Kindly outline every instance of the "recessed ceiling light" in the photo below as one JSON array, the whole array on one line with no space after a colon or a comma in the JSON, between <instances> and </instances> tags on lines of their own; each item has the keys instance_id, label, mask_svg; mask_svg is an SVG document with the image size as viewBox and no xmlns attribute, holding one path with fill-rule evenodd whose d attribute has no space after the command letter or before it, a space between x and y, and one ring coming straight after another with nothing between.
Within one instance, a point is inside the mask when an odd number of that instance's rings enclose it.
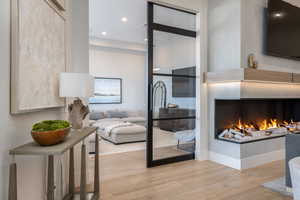
<instances>
[{"instance_id":1,"label":"recessed ceiling light","mask_svg":"<svg viewBox=\"0 0 300 200\"><path fill-rule=\"evenodd\" d=\"M107 32L102 32L101 34L104 36L108 35L107 34Z\"/></svg>"},{"instance_id":2,"label":"recessed ceiling light","mask_svg":"<svg viewBox=\"0 0 300 200\"><path fill-rule=\"evenodd\" d=\"M149 40L146 38L143 40L147 42Z\"/></svg>"},{"instance_id":3,"label":"recessed ceiling light","mask_svg":"<svg viewBox=\"0 0 300 200\"><path fill-rule=\"evenodd\" d=\"M123 18L121 19L123 22L127 22L129 20L125 17L121 17Z\"/></svg>"},{"instance_id":4,"label":"recessed ceiling light","mask_svg":"<svg viewBox=\"0 0 300 200\"><path fill-rule=\"evenodd\" d=\"M278 12L273 15L278 18L279 18L283 16L283 13L282 12Z\"/></svg>"},{"instance_id":5,"label":"recessed ceiling light","mask_svg":"<svg viewBox=\"0 0 300 200\"><path fill-rule=\"evenodd\" d=\"M155 71L160 71L160 68L154 68L153 71L154 71L157 72Z\"/></svg>"}]
</instances>

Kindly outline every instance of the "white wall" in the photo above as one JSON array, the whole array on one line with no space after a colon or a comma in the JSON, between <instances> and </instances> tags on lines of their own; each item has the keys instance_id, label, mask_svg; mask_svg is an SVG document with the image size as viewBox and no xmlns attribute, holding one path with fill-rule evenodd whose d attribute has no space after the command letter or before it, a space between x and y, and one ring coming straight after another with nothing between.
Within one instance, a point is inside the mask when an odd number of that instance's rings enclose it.
<instances>
[{"instance_id":1,"label":"white wall","mask_svg":"<svg viewBox=\"0 0 300 200\"><path fill-rule=\"evenodd\" d=\"M80 73L88 73L89 71L89 1L75 0L70 0L72 1L72 5L71 22L72 23L71 30L71 37L70 35L71 42L70 47L71 45L71 59L70 63L72 68L72 71Z\"/></svg>"},{"instance_id":2,"label":"white wall","mask_svg":"<svg viewBox=\"0 0 300 200\"><path fill-rule=\"evenodd\" d=\"M9 90L10 86L10 14L10 1L1 1L0 4L0 61L0 91L1 95L0 106L0 128L1 126L0 143L0 199L7 199L8 183L8 172L10 160L11 160L7 153L9 149L21 144L32 140L30 134L31 125L35 122L45 119L59 119L63 117L63 112L59 110L51 110L36 113L13 116L10 115L10 94ZM33 157L21 158L17 157L19 169L19 199L26 199L39 200L43 198L43 187L44 173L43 169L44 165L44 159L40 157Z\"/></svg>"},{"instance_id":3,"label":"white wall","mask_svg":"<svg viewBox=\"0 0 300 200\"><path fill-rule=\"evenodd\" d=\"M259 63L259 68L261 69L281 71L296 72L300 72L300 61L296 61L287 59L264 55L264 40L266 28L265 9L267 6L267 0L209 0L208 5L209 13L208 17L209 45L208 43L209 55L208 59L209 67L209 71L213 72L247 67L247 59L249 54L254 53Z\"/></svg>"},{"instance_id":4,"label":"white wall","mask_svg":"<svg viewBox=\"0 0 300 200\"><path fill-rule=\"evenodd\" d=\"M8 199L8 171L11 158L8 155L8 150L18 145L20 145L26 142L32 141L30 134L31 125L38 121L48 119L64 119L65 115L64 110L56 109L33 113L11 116L9 111L10 105L10 96L9 92L10 84L10 9L10 1L0 1L0 62L0 92L1 96L0 105L0 125L1 129L0 138L0 199ZM19 200L39 200L44 199L44 181L45 177L44 166L44 158L38 157L18 157L16 158L19 169L18 179L19 177L19 190L18 192ZM80 3L79 9L81 9L87 5L89 1L72 0L74 4ZM89 59L82 58L80 52L77 57L86 63ZM88 71L88 65L82 67L82 71ZM80 47L83 54L85 54L86 49ZM83 29L78 29L79 32L86 31ZM76 16L76 11L72 14ZM76 25L80 26L83 24L78 24ZM82 15L83 17L88 13ZM80 40L82 39L78 38L76 39ZM76 63L77 61L72 62Z\"/></svg>"},{"instance_id":5,"label":"white wall","mask_svg":"<svg viewBox=\"0 0 300 200\"><path fill-rule=\"evenodd\" d=\"M122 78L122 86L123 100L122 104L111 104L95 105L91 105L91 108L94 110L104 111L114 109L136 111L146 111L146 93L147 89L146 84L146 55L147 55L145 51L136 51L125 49L120 49L107 47L97 46L90 46L90 71L92 75L96 77L117 78Z\"/></svg>"},{"instance_id":6,"label":"white wall","mask_svg":"<svg viewBox=\"0 0 300 200\"><path fill-rule=\"evenodd\" d=\"M208 59L209 71L213 72L223 70L241 68L241 0L208 0L208 37L209 55Z\"/></svg>"},{"instance_id":7,"label":"white wall","mask_svg":"<svg viewBox=\"0 0 300 200\"><path fill-rule=\"evenodd\" d=\"M264 37L264 32L266 28L265 22L264 9L267 7L266 0L252 0L250 1L246 0L242 0L242 6L243 11L242 15L243 19L243 27L242 32L243 36L242 41L243 39L243 55L242 59L243 63L243 67L247 66L247 58L250 53L254 53L259 63L259 68L262 69L276 70L279 71L300 72L300 61L296 61L282 58L280 58L264 55L263 51Z\"/></svg>"},{"instance_id":8,"label":"white wall","mask_svg":"<svg viewBox=\"0 0 300 200\"><path fill-rule=\"evenodd\" d=\"M70 0L70 15L71 15L70 19L71 24L69 28L70 29L69 33L70 49L70 67L69 71L79 73L89 73L89 1L77 0ZM80 156L80 145L78 145L74 148L75 158L75 178L75 185L78 186L80 185L80 161L81 163ZM84 121L84 126L88 126L89 122L88 116ZM67 104L72 103L73 99L67 98ZM88 104L88 99L82 99L84 104ZM88 176L87 178L87 182L90 183L92 177ZM89 162L87 162L87 167L89 166ZM65 166L68 167L68 165L66 162ZM68 178L64 179L68 182ZM86 147L89 148L89 146ZM89 151L89 149L86 150Z\"/></svg>"}]
</instances>

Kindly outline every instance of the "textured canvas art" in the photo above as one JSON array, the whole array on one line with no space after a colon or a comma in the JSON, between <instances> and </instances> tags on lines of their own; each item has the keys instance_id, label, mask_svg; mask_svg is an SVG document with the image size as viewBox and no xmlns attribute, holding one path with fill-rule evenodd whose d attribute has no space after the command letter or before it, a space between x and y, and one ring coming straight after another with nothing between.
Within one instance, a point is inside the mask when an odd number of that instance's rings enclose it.
<instances>
[{"instance_id":1,"label":"textured canvas art","mask_svg":"<svg viewBox=\"0 0 300 200\"><path fill-rule=\"evenodd\" d=\"M59 74L66 71L66 58L65 35L65 19L45 0L12 0L12 53L11 86L11 112L15 114L18 113L29 112L46 108L61 107L65 105L64 99L59 97Z\"/></svg>"}]
</instances>

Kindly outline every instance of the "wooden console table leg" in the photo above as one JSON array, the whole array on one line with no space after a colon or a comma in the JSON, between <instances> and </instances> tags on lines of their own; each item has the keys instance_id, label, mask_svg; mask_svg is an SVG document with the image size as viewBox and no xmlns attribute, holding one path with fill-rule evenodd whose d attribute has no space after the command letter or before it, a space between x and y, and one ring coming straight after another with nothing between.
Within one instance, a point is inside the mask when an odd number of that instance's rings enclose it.
<instances>
[{"instance_id":1,"label":"wooden console table leg","mask_svg":"<svg viewBox=\"0 0 300 200\"><path fill-rule=\"evenodd\" d=\"M49 155L48 158L48 183L47 190L48 188L47 195L47 200L54 200L54 192L55 188L54 181L54 157L53 155Z\"/></svg>"},{"instance_id":2,"label":"wooden console table leg","mask_svg":"<svg viewBox=\"0 0 300 200\"><path fill-rule=\"evenodd\" d=\"M94 171L95 169L94 174L94 189L95 195L96 195L98 199L100 195L100 185L99 168L99 137L98 133L96 133L95 144L95 166Z\"/></svg>"},{"instance_id":3,"label":"wooden console table leg","mask_svg":"<svg viewBox=\"0 0 300 200\"><path fill-rule=\"evenodd\" d=\"M80 200L86 200L87 195L86 182L86 147L84 143L82 144L81 153L81 172L80 189Z\"/></svg>"},{"instance_id":4,"label":"wooden console table leg","mask_svg":"<svg viewBox=\"0 0 300 200\"><path fill-rule=\"evenodd\" d=\"M75 175L74 170L75 172L74 165L74 149L73 146L70 150L69 167L69 193L73 199L74 196L75 190Z\"/></svg>"},{"instance_id":5,"label":"wooden console table leg","mask_svg":"<svg viewBox=\"0 0 300 200\"><path fill-rule=\"evenodd\" d=\"M8 199L11 200L17 200L17 165L16 163L12 163L10 166L9 177L9 195Z\"/></svg>"}]
</instances>

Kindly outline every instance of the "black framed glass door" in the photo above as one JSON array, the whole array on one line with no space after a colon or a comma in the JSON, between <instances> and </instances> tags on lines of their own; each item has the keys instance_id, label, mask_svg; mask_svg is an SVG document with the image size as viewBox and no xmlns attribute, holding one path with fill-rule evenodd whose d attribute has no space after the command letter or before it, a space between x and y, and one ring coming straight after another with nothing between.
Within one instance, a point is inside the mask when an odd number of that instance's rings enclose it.
<instances>
[{"instance_id":1,"label":"black framed glass door","mask_svg":"<svg viewBox=\"0 0 300 200\"><path fill-rule=\"evenodd\" d=\"M195 13L166 6L151 2L148 2L148 115L147 138L147 167L153 167L159 165L187 160L194 159L195 155L195 142L196 84L196 17Z\"/></svg>"}]
</instances>

